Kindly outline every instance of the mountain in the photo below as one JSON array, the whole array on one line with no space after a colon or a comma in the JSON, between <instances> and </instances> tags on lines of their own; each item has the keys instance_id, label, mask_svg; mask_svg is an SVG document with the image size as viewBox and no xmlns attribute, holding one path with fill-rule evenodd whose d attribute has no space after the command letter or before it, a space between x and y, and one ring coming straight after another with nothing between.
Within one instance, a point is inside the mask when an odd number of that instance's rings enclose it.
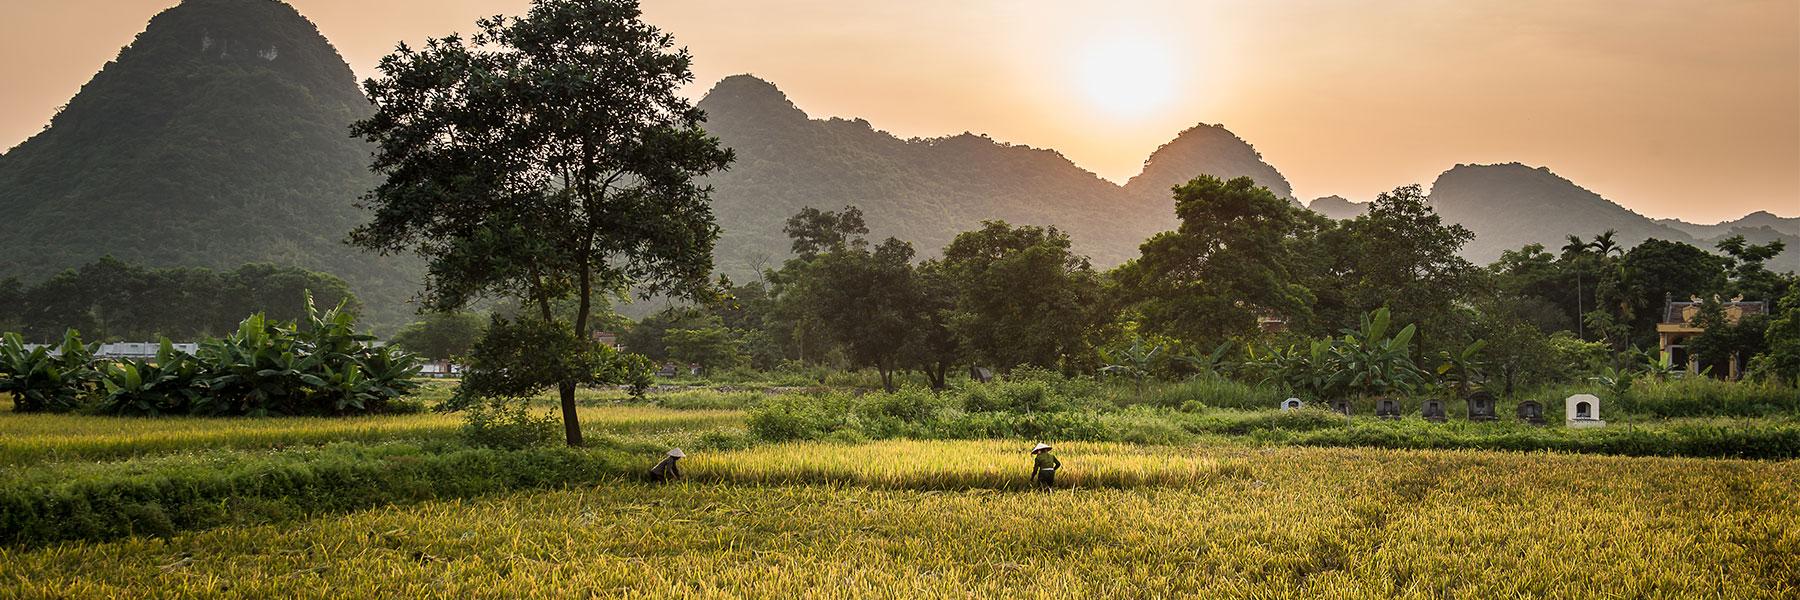
<instances>
[{"instance_id":1,"label":"mountain","mask_svg":"<svg viewBox=\"0 0 1800 600\"><path fill-rule=\"evenodd\" d=\"M1735 231L1744 231L1752 241L1786 240L1790 249L1771 262L1771 268L1779 270L1800 269L1800 235L1786 235L1769 226L1784 226L1781 218L1765 213L1744 218L1757 229L1732 228L1724 231L1677 222L1658 221L1632 211L1543 168L1512 163L1491 165L1458 165L1440 175L1431 188L1430 201L1434 209L1448 222L1460 223L1478 235L1463 252L1465 257L1482 264L1498 259L1502 252L1536 242L1554 250L1565 244L1568 234L1587 238L1609 229L1617 231L1616 239L1627 248L1651 238L1688 243L1712 250L1714 242Z\"/></svg>"},{"instance_id":2,"label":"mountain","mask_svg":"<svg viewBox=\"0 0 1800 600\"><path fill-rule=\"evenodd\" d=\"M1353 219L1367 212L1369 204L1354 202L1337 195L1333 195L1315 199L1306 205L1308 209L1336 220L1344 220Z\"/></svg>"},{"instance_id":3,"label":"mountain","mask_svg":"<svg viewBox=\"0 0 1800 600\"><path fill-rule=\"evenodd\" d=\"M1800 217L1781 217L1766 211L1756 211L1737 220L1724 222L1712 225L1702 225L1689 223L1675 219L1658 219L1657 222L1683 231L1697 238L1714 238L1732 235L1736 231L1754 231L1766 228L1782 235L1800 236Z\"/></svg>"},{"instance_id":4,"label":"mountain","mask_svg":"<svg viewBox=\"0 0 1800 600\"><path fill-rule=\"evenodd\" d=\"M1052 150L1010 144L972 133L946 137L901 139L860 119L812 119L773 84L749 75L736 75L720 81L698 104L708 115L706 129L736 151L738 160L729 171L711 177L715 209L723 234L716 256L721 270L738 276L781 263L789 254L789 242L781 230L786 219L806 206L831 210L854 204L863 211L873 236L908 239L922 255L935 254L959 232L977 228L981 220L1000 219L1016 224L1055 225L1070 233L1079 252L1089 255L1097 265L1110 266L1136 256L1138 247L1147 237L1175 226L1170 188L1203 172L1228 177L1249 175L1289 196L1287 182L1243 141L1217 125L1192 128L1150 157L1144 173L1123 187L1106 181Z\"/></svg>"},{"instance_id":5,"label":"mountain","mask_svg":"<svg viewBox=\"0 0 1800 600\"><path fill-rule=\"evenodd\" d=\"M1200 174L1210 174L1226 179L1247 175L1279 197L1293 199L1292 186L1281 173L1264 161L1259 153L1248 143L1220 125L1201 124L1182 132L1172 141L1158 148L1146 161L1143 171L1124 186L1127 191L1137 195L1168 197L1170 188L1187 182Z\"/></svg>"},{"instance_id":6,"label":"mountain","mask_svg":"<svg viewBox=\"0 0 1800 600\"><path fill-rule=\"evenodd\" d=\"M10 217L0 224L0 275L35 279L106 255L146 265L233 268L249 262L271 262L325 271L346 278L377 320L395 321L404 315L404 302L416 288L417 263L368 255L342 243L347 233L366 218L352 203L376 182L367 167L371 148L349 136L348 124L373 111L348 65L308 19L277 0L187 0L153 18L143 32L92 78L42 132L0 156L0 211Z\"/></svg>"}]
</instances>

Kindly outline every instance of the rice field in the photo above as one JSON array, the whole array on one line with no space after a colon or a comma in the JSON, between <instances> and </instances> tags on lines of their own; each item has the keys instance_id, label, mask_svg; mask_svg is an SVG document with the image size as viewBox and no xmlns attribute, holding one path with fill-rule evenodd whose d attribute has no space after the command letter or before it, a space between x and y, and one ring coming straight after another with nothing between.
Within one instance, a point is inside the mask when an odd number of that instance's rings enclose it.
<instances>
[{"instance_id":1,"label":"rice field","mask_svg":"<svg viewBox=\"0 0 1800 600\"><path fill-rule=\"evenodd\" d=\"M1128 445L1069 445L1059 449L1070 487L1049 493L1012 490L1028 469L1021 447L1007 442L893 442L867 445L799 444L693 456L688 482L663 487L623 482L371 510L286 524L224 528L172 537L61 545L31 551L0 549L0 597L61 598L291 597L296 598L432 597L837 598L981 597L986 598L1505 598L1791 598L1800 595L1800 463L1442 451L1213 447L1139 449Z\"/></svg>"},{"instance_id":2,"label":"rice field","mask_svg":"<svg viewBox=\"0 0 1800 600\"><path fill-rule=\"evenodd\" d=\"M286 417L219 419L185 417L156 419L0 412L0 467L59 461L115 460L206 449L258 450L339 442L377 442L404 439L452 438L463 423L461 415L427 414L341 418ZM666 431L683 431L742 424L743 412L726 410L673 410L640 406L600 406L579 408L584 430L593 434L645 434Z\"/></svg>"}]
</instances>

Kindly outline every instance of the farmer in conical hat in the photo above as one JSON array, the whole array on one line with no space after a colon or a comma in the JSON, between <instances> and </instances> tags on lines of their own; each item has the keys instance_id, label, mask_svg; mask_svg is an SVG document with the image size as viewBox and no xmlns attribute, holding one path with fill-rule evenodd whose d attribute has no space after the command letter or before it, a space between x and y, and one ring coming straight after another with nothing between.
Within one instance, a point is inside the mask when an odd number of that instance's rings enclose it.
<instances>
[{"instance_id":1,"label":"farmer in conical hat","mask_svg":"<svg viewBox=\"0 0 1800 600\"><path fill-rule=\"evenodd\" d=\"M1047 490L1053 487L1053 482L1056 471L1061 467L1061 463L1052 453L1052 446L1042 443L1038 443L1031 452L1034 456L1033 478Z\"/></svg>"},{"instance_id":2,"label":"farmer in conical hat","mask_svg":"<svg viewBox=\"0 0 1800 600\"><path fill-rule=\"evenodd\" d=\"M665 457L649 471L652 480L659 483L682 477L677 464L678 460L685 457L685 453L678 447L667 452Z\"/></svg>"}]
</instances>

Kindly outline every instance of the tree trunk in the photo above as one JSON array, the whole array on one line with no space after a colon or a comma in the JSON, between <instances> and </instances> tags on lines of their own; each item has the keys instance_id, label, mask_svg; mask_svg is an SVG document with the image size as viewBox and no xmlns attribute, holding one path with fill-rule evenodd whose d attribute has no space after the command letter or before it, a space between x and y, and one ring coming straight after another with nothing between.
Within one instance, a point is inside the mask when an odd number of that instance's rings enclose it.
<instances>
[{"instance_id":1,"label":"tree trunk","mask_svg":"<svg viewBox=\"0 0 1800 600\"><path fill-rule=\"evenodd\" d=\"M882 365L878 365L878 371L882 380L884 390L889 393L893 393L895 389L893 382L893 370L889 367Z\"/></svg>"},{"instance_id":2,"label":"tree trunk","mask_svg":"<svg viewBox=\"0 0 1800 600\"><path fill-rule=\"evenodd\" d=\"M575 382L563 382L558 385L568 446L578 447L583 445L583 437L578 417L575 396L576 386Z\"/></svg>"}]
</instances>

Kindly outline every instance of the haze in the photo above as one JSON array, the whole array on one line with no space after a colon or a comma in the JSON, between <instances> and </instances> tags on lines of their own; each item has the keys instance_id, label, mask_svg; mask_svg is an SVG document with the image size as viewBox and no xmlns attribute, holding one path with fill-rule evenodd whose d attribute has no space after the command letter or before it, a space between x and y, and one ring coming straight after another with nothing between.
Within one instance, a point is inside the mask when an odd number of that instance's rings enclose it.
<instances>
[{"instance_id":1,"label":"haze","mask_svg":"<svg viewBox=\"0 0 1800 600\"><path fill-rule=\"evenodd\" d=\"M1108 3L1001 0L924 0L912 2L659 0L647 2L647 19L673 33L697 55L695 97L724 75L748 72L775 82L812 116L860 117L901 136L935 136L975 130L1009 142L1055 148L1082 166L1119 183L1136 173L1149 152L1195 122L1222 123L1253 144L1291 180L1301 199L1336 193L1359 201L1406 182L1426 183L1455 163L1521 162L1543 166L1646 215L1710 223L1764 209L1785 216L1800 214L1800 2L1777 0L1559 2L1554 0L1184 2L1175 0ZM177 3L173 0L10 0L0 7L0 146L11 147L34 133L156 13ZM525 0L289 0L316 23L363 77L396 41L470 30L477 16L520 12Z\"/></svg>"}]
</instances>

